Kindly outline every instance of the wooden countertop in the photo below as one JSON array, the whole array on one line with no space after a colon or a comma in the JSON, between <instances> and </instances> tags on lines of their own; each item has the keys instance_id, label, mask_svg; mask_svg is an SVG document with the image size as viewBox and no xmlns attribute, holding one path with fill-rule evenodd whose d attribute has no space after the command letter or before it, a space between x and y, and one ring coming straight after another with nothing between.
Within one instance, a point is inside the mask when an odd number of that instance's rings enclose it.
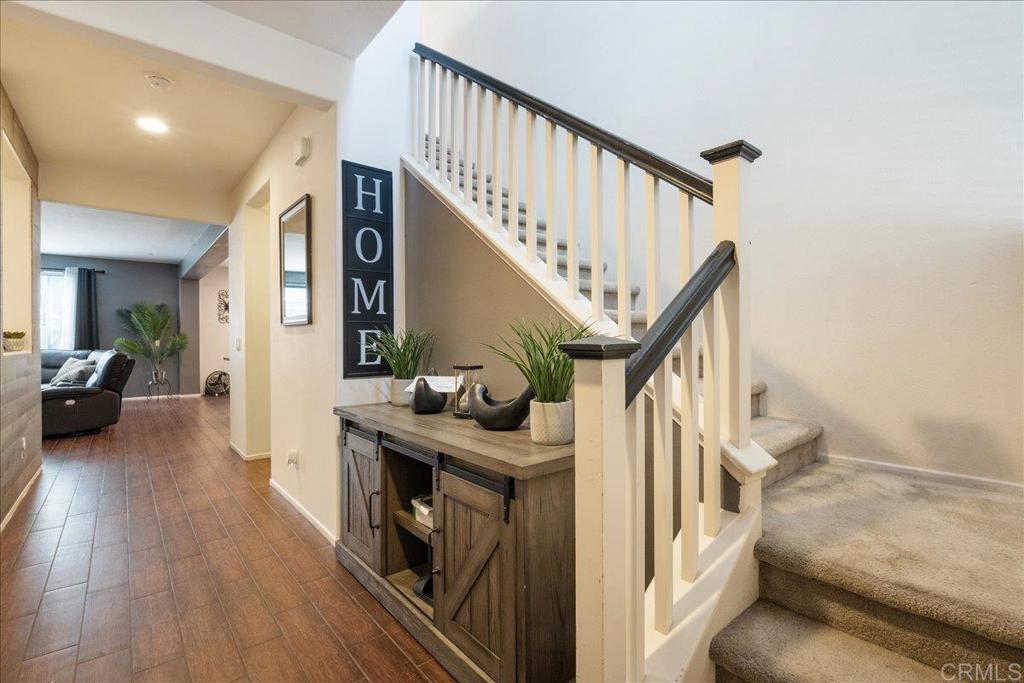
<instances>
[{"instance_id":1,"label":"wooden countertop","mask_svg":"<svg viewBox=\"0 0 1024 683\"><path fill-rule=\"evenodd\" d=\"M450 411L432 415L417 415L407 407L396 407L387 402L355 406L338 406L333 409L334 414L370 429L383 432L399 439L440 452L481 468L519 479L527 479L573 467L574 443L563 446L542 446L532 443L528 427L512 431L488 431L479 426L473 419L455 419Z\"/></svg>"}]
</instances>

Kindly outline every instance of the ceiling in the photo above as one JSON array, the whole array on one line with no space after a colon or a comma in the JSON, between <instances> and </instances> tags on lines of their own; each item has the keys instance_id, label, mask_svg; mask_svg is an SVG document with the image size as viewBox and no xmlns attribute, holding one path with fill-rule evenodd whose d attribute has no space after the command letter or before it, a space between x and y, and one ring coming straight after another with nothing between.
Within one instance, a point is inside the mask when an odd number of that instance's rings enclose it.
<instances>
[{"instance_id":1,"label":"ceiling","mask_svg":"<svg viewBox=\"0 0 1024 683\"><path fill-rule=\"evenodd\" d=\"M401 0L207 0L208 4L344 56L355 60L402 4Z\"/></svg>"},{"instance_id":2,"label":"ceiling","mask_svg":"<svg viewBox=\"0 0 1024 683\"><path fill-rule=\"evenodd\" d=\"M168 263L180 263L194 242L209 225L202 223L92 208L53 202L41 202L41 253Z\"/></svg>"},{"instance_id":3,"label":"ceiling","mask_svg":"<svg viewBox=\"0 0 1024 683\"><path fill-rule=\"evenodd\" d=\"M33 23L20 21L5 15L0 23L0 76L40 161L78 167L100 167L130 174L134 173L226 193L232 190L294 109L294 105L228 83L96 45ZM159 116L171 129L161 136L143 133L134 122L141 116ZM152 72L171 78L175 84L166 92L153 89L143 76Z\"/></svg>"}]
</instances>

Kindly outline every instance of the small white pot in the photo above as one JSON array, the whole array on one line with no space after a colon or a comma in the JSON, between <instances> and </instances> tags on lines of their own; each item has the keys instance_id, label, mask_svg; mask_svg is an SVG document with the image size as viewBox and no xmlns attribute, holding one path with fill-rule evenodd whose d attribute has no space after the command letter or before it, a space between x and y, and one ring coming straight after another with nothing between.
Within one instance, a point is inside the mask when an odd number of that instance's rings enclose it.
<instances>
[{"instance_id":1,"label":"small white pot","mask_svg":"<svg viewBox=\"0 0 1024 683\"><path fill-rule=\"evenodd\" d=\"M19 352L25 349L24 348L25 338L3 338L3 347L6 352Z\"/></svg>"},{"instance_id":2,"label":"small white pot","mask_svg":"<svg viewBox=\"0 0 1024 683\"><path fill-rule=\"evenodd\" d=\"M404 390L413 381L410 379L391 379L390 384L390 403L395 406L407 406L410 404L412 393Z\"/></svg>"},{"instance_id":3,"label":"small white pot","mask_svg":"<svg viewBox=\"0 0 1024 683\"><path fill-rule=\"evenodd\" d=\"M557 403L544 403L534 400L530 401L530 421L531 439L535 444L553 446L571 443L574 438L574 408L572 399Z\"/></svg>"}]
</instances>

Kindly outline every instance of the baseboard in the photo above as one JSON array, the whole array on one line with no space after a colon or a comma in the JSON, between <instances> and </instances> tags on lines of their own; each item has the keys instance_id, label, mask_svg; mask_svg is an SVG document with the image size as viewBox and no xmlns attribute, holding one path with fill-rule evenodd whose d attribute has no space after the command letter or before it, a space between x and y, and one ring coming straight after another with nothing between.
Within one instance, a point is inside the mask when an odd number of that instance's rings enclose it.
<instances>
[{"instance_id":1,"label":"baseboard","mask_svg":"<svg viewBox=\"0 0 1024 683\"><path fill-rule=\"evenodd\" d=\"M161 395L158 400L157 397L142 396L128 397L123 397L121 402L145 401L152 400L152 401L172 399L190 398L202 396L202 394L167 394L165 395Z\"/></svg>"},{"instance_id":2,"label":"baseboard","mask_svg":"<svg viewBox=\"0 0 1024 683\"><path fill-rule=\"evenodd\" d=\"M258 460L263 459L267 459L271 457L271 453L269 452L251 454L247 454L237 447L233 442L229 441L229 448L233 451L241 458L246 461Z\"/></svg>"},{"instance_id":3,"label":"baseboard","mask_svg":"<svg viewBox=\"0 0 1024 683\"><path fill-rule=\"evenodd\" d=\"M852 465L922 475L956 484L977 486L982 485L1014 493L1024 493L1024 484L1018 484L1011 482L944 471L910 466L868 459L824 453L819 453L816 459L820 462Z\"/></svg>"},{"instance_id":4,"label":"baseboard","mask_svg":"<svg viewBox=\"0 0 1024 683\"><path fill-rule=\"evenodd\" d=\"M288 500L327 540L331 542L332 546L338 539L311 513L296 499L277 482L272 477L269 481L271 487Z\"/></svg>"},{"instance_id":5,"label":"baseboard","mask_svg":"<svg viewBox=\"0 0 1024 683\"><path fill-rule=\"evenodd\" d=\"M42 471L42 465L40 465L28 483L24 487L8 512L0 523L0 533L5 529L20 505L29 490L39 477Z\"/></svg>"}]
</instances>

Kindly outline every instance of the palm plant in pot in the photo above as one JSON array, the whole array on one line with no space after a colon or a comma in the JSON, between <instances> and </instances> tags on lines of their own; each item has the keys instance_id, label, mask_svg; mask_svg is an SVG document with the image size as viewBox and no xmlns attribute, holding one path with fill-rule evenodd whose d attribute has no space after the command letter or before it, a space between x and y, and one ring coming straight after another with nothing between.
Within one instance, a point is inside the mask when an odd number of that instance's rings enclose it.
<instances>
[{"instance_id":1,"label":"palm plant in pot","mask_svg":"<svg viewBox=\"0 0 1024 683\"><path fill-rule=\"evenodd\" d=\"M188 346L187 334L175 332L177 326L173 315L166 304L155 304L140 302L127 309L118 309L117 314L125 328L134 338L120 337L115 340L114 345L116 349L134 357L141 357L147 359L151 366L153 381L163 383L166 379L166 371L162 368L168 360Z\"/></svg>"},{"instance_id":2,"label":"palm plant in pot","mask_svg":"<svg viewBox=\"0 0 1024 683\"><path fill-rule=\"evenodd\" d=\"M511 322L512 340L500 337L503 347L487 346L497 355L516 366L534 391L535 397L530 403L530 425L532 442L542 445L560 445L571 443L574 437L574 424L573 403L569 396L574 380L574 363L558 346L565 342L593 336L594 332L589 324L570 324L562 321L542 322Z\"/></svg>"},{"instance_id":3,"label":"palm plant in pot","mask_svg":"<svg viewBox=\"0 0 1024 683\"><path fill-rule=\"evenodd\" d=\"M409 405L411 394L404 390L418 374L421 367L425 367L428 362L435 338L434 332L408 329L397 333L390 328L381 328L373 344L375 353L381 356L391 368L393 376L390 386L390 402L396 406Z\"/></svg>"}]
</instances>

